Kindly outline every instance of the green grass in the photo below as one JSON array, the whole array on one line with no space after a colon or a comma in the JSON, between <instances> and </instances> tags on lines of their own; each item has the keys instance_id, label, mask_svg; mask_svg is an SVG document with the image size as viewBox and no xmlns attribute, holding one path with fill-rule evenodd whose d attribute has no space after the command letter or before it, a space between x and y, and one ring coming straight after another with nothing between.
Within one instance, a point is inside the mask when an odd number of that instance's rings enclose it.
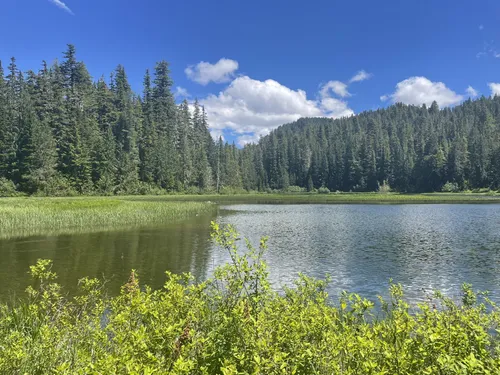
<instances>
[{"instance_id":1,"label":"green grass","mask_svg":"<svg viewBox=\"0 0 500 375\"><path fill-rule=\"evenodd\" d=\"M464 193L401 194L395 193L382 194L378 193L282 194L264 194L250 193L231 195L179 195L107 197L41 198L30 197L14 198L0 198L0 238L18 237L43 234L45 235L96 231L147 225L159 225L215 210L216 204L246 203L251 204L395 204L440 203L500 203L500 195Z\"/></svg>"},{"instance_id":2,"label":"green grass","mask_svg":"<svg viewBox=\"0 0 500 375\"><path fill-rule=\"evenodd\" d=\"M77 198L8 198L0 199L0 238L7 238L15 236L25 236L41 234L58 234L82 231L92 231L137 226L153 225L162 224L191 217L198 214L207 213L215 209L215 205L207 202L183 202L139 200L130 200L126 198L110 197L79 197Z\"/></svg>"},{"instance_id":3,"label":"green grass","mask_svg":"<svg viewBox=\"0 0 500 375\"><path fill-rule=\"evenodd\" d=\"M227 204L233 203L278 204L374 204L379 204L443 203L500 203L500 195L487 193L441 193L411 194L389 193L385 194L377 193L340 193L320 194L298 193L280 194L250 193L248 194L222 195L177 195L155 196L143 196L129 197L128 199L140 201L209 201Z\"/></svg>"}]
</instances>

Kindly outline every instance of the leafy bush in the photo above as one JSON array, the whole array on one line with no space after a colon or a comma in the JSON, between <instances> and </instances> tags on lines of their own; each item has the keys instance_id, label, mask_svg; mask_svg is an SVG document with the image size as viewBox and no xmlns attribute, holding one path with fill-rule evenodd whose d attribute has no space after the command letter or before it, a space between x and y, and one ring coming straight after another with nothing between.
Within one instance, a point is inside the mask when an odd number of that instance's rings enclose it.
<instances>
[{"instance_id":1,"label":"leafy bush","mask_svg":"<svg viewBox=\"0 0 500 375\"><path fill-rule=\"evenodd\" d=\"M51 178L45 182L44 186L39 186L36 195L41 196L67 197L70 197L79 195L79 192L75 189L70 180L60 175L56 175Z\"/></svg>"},{"instance_id":2,"label":"leafy bush","mask_svg":"<svg viewBox=\"0 0 500 375\"><path fill-rule=\"evenodd\" d=\"M218 268L211 280L195 284L189 275L175 275L168 272L164 288L155 291L140 285L137 274L133 271L117 298L104 298L103 283L94 279L80 280L81 293L72 298L66 297L51 270L51 262L43 259L30 269L35 282L28 290L28 297L24 302L0 307L0 374L13 374L280 374L495 374L500 367L500 343L496 334L500 321L500 310L486 299L480 303L469 285L464 285L462 303L457 303L438 293L427 303L421 303L412 315L400 285L390 284L390 300L380 299L381 311L374 317L374 303L355 294L344 293L334 307L326 294L327 281L317 280L301 275L293 288L287 288L282 295L271 289L263 256L266 249L266 238L256 250L247 242L248 251L242 255L237 250L238 234L232 227L213 224L213 239L230 254L231 263Z\"/></svg>"},{"instance_id":3,"label":"leafy bush","mask_svg":"<svg viewBox=\"0 0 500 375\"><path fill-rule=\"evenodd\" d=\"M285 191L285 192L292 193L301 193L306 192L306 189L299 186L289 186Z\"/></svg>"},{"instance_id":4,"label":"leafy bush","mask_svg":"<svg viewBox=\"0 0 500 375\"><path fill-rule=\"evenodd\" d=\"M441 190L443 192L448 192L455 193L460 191L460 188L457 183L451 182L446 182L443 186Z\"/></svg>"},{"instance_id":5,"label":"leafy bush","mask_svg":"<svg viewBox=\"0 0 500 375\"><path fill-rule=\"evenodd\" d=\"M7 179L2 177L1 179L0 177L0 197L11 197L19 195L19 194L16 189L15 184L11 181Z\"/></svg>"},{"instance_id":6,"label":"leafy bush","mask_svg":"<svg viewBox=\"0 0 500 375\"><path fill-rule=\"evenodd\" d=\"M322 186L324 187L320 187L318 190L318 193L321 194L329 194L330 192L330 190L326 187Z\"/></svg>"},{"instance_id":7,"label":"leafy bush","mask_svg":"<svg viewBox=\"0 0 500 375\"><path fill-rule=\"evenodd\" d=\"M384 180L382 184L383 185L379 185L378 192L382 194L386 194L391 192L392 189L391 188L387 180Z\"/></svg>"}]
</instances>

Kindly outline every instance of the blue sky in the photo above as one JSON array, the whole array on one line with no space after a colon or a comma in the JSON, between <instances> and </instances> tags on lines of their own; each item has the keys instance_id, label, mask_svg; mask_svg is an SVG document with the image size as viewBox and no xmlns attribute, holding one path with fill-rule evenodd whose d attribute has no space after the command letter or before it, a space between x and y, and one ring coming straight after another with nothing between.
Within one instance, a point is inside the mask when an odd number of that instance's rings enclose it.
<instances>
[{"instance_id":1,"label":"blue sky","mask_svg":"<svg viewBox=\"0 0 500 375\"><path fill-rule=\"evenodd\" d=\"M330 1L258 0L171 1L167 0L16 0L3 2L0 29L0 59L6 64L10 56L15 56L21 69L39 69L41 60L52 61L60 56L68 42L76 45L79 58L85 62L93 77L106 76L120 63L124 65L134 89L140 92L144 70L163 58L170 63L178 99L185 95L191 100L196 97L206 106L213 134L220 134L241 144L258 138L277 126L303 116L345 116L385 106L397 101L413 104L428 103L435 99L442 107L455 105L471 96L500 93L500 2L481 0Z\"/></svg>"}]
</instances>

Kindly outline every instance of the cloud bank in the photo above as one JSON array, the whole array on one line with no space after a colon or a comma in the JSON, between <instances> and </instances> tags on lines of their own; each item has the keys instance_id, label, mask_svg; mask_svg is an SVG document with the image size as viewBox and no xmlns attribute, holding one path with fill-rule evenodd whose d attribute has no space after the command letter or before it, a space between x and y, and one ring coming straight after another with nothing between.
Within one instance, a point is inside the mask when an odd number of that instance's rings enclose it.
<instances>
[{"instance_id":1,"label":"cloud bank","mask_svg":"<svg viewBox=\"0 0 500 375\"><path fill-rule=\"evenodd\" d=\"M322 86L318 100L308 99L305 90L294 90L285 86L274 80L259 81L246 76L242 76L233 80L228 87L216 95L212 94L199 102L205 106L212 134L219 135L225 130L236 134L240 145L258 141L259 137L267 134L280 125L295 121L302 117L326 117L337 118L354 115L354 113L345 101L331 97L328 92Z\"/></svg>"}]
</instances>

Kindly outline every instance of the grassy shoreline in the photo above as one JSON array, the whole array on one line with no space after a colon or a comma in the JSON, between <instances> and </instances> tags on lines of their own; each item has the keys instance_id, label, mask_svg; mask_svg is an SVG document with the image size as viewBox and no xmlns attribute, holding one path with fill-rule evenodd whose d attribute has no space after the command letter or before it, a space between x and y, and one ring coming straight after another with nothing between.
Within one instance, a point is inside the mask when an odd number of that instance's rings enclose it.
<instances>
[{"instance_id":1,"label":"grassy shoreline","mask_svg":"<svg viewBox=\"0 0 500 375\"><path fill-rule=\"evenodd\" d=\"M121 197L78 197L74 198L10 198L0 199L0 239L5 238L53 233L61 234L82 231L88 232L98 230L115 229L136 226L162 224L185 219L201 214L212 212L216 209L215 204L204 202L188 202L132 200Z\"/></svg>"},{"instance_id":2,"label":"grassy shoreline","mask_svg":"<svg viewBox=\"0 0 500 375\"><path fill-rule=\"evenodd\" d=\"M255 193L249 193L247 194L221 195L181 195L147 196L130 196L125 199L144 201L142 200L159 201L178 201L182 202L199 201L207 201L224 204L238 203L259 204L388 204L392 204L449 203L500 203L500 194L476 193L435 193L413 194L387 193L388 194L374 193L340 193L320 194L298 193L281 193L277 194Z\"/></svg>"},{"instance_id":3,"label":"grassy shoreline","mask_svg":"<svg viewBox=\"0 0 500 375\"><path fill-rule=\"evenodd\" d=\"M500 203L500 195L464 193L458 194L433 193L429 194L402 194L392 193L386 194L372 193L308 194L257 194L216 195L173 195L151 196L118 196L104 197L86 196L62 198L58 197L39 198L35 197L0 198L0 239L25 236L98 231L110 229L123 229L129 227L152 225L159 225L215 211L218 204L447 204L464 204L468 203L495 204Z\"/></svg>"}]
</instances>

